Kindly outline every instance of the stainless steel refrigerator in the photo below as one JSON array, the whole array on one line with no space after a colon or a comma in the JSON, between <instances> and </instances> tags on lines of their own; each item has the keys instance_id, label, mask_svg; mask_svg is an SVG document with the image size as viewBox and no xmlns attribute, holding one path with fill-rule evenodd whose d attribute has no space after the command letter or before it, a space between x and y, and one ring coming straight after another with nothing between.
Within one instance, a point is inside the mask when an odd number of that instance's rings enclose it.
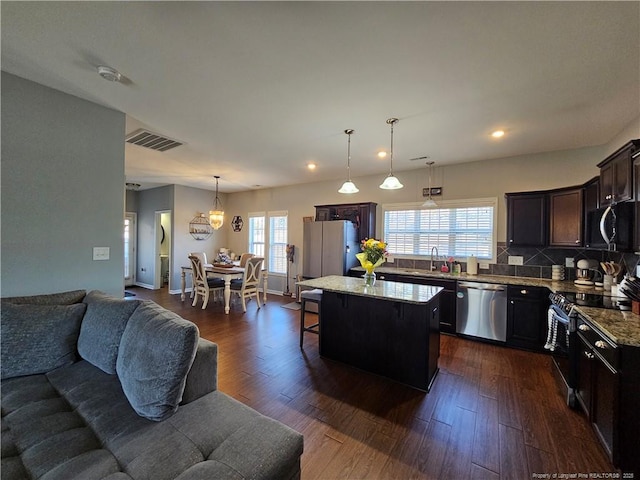
<instances>
[{"instance_id":1,"label":"stainless steel refrigerator","mask_svg":"<svg viewBox=\"0 0 640 480\"><path fill-rule=\"evenodd\" d=\"M357 229L351 221L335 220L337 221L324 221L304 223L303 238L303 278L315 278L330 275L347 275L350 268L360 264L355 256L361 250L357 238Z\"/></svg>"}]
</instances>

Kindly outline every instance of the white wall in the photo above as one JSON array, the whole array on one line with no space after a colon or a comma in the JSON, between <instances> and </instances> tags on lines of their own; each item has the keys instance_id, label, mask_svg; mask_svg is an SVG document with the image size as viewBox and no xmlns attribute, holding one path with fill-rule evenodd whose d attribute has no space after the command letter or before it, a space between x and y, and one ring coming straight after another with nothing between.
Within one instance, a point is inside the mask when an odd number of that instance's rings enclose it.
<instances>
[{"instance_id":1,"label":"white wall","mask_svg":"<svg viewBox=\"0 0 640 480\"><path fill-rule=\"evenodd\" d=\"M41 294L74 289L98 289L122 297L124 289L123 269L124 147L125 118L124 114L2 72L2 112L1 273L1 296ZM95 246L110 248L110 260L92 261Z\"/></svg>"},{"instance_id":2,"label":"white wall","mask_svg":"<svg viewBox=\"0 0 640 480\"><path fill-rule=\"evenodd\" d=\"M504 242L506 238L506 204L504 198L504 193L550 189L581 184L599 174L596 164L605 158L613 145L609 144L602 146L500 159L440 166L434 165L432 185L443 187L443 195L435 198L445 200L488 197L498 197L498 242ZM365 176L354 176L362 166L352 165L352 179L361 191L355 195L343 195L336 192L344 179L339 180L229 194L227 213L230 219L233 215L241 215L246 222L248 213L255 211L287 210L289 214L289 241L298 247L291 275L302 274L302 217L315 215L314 205L361 202L377 202L377 237L381 235L381 206L388 203L419 202L423 201L421 189L428 186L428 170L426 166L412 171L396 171L396 175L404 185L404 189L393 191L383 191L378 187L385 175ZM245 250L248 244L247 227L240 233L229 234L229 247L238 252ZM618 147L632 138L639 138L626 132L623 138L613 139Z\"/></svg>"},{"instance_id":3,"label":"white wall","mask_svg":"<svg viewBox=\"0 0 640 480\"><path fill-rule=\"evenodd\" d=\"M189 222L200 213L205 213L208 219L208 213L213 204L215 194L211 191L178 185L174 185L174 221L173 225L174 231L173 242L172 275L170 283L170 291L174 293L180 289L180 267L189 265L188 255L192 252L205 252L209 261L213 260L221 247L227 247L227 238L231 229L230 224L231 218L225 210L225 222L221 229L214 231L210 238L206 240L196 240L189 233ZM220 201L226 206L226 198L223 194L219 194ZM192 286L188 276L187 289Z\"/></svg>"}]
</instances>

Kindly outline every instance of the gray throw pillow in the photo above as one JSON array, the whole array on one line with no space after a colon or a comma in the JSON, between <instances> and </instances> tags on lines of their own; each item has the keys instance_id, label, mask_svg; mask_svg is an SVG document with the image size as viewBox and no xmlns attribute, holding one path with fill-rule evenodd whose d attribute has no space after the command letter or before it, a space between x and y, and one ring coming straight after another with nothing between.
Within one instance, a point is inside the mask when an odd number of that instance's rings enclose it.
<instances>
[{"instance_id":1,"label":"gray throw pillow","mask_svg":"<svg viewBox=\"0 0 640 480\"><path fill-rule=\"evenodd\" d=\"M121 339L127 323L131 315L140 304L140 300L126 300L110 296L99 291L90 291L82 301L87 305L87 310L83 320L78 341L78 352L82 358L109 374L116 374L116 360Z\"/></svg>"},{"instance_id":2,"label":"gray throw pillow","mask_svg":"<svg viewBox=\"0 0 640 480\"><path fill-rule=\"evenodd\" d=\"M85 304L63 305L38 305L3 303L1 317L1 349L0 362L2 379L20 376L44 373L76 361L76 346L83 316L86 308Z\"/></svg>"},{"instance_id":3,"label":"gray throw pillow","mask_svg":"<svg viewBox=\"0 0 640 480\"><path fill-rule=\"evenodd\" d=\"M135 411L141 416L154 421L164 420L174 414L182 399L187 376L195 357L200 333L196 325L152 302L145 301L131 316L123 334L117 358L116 370L126 396Z\"/></svg>"}]
</instances>

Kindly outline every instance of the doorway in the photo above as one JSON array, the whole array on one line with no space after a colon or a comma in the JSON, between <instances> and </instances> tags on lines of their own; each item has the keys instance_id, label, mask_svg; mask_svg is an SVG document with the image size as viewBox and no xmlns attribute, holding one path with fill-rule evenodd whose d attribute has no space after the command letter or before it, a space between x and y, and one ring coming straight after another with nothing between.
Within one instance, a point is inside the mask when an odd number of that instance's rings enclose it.
<instances>
[{"instance_id":1,"label":"doorway","mask_svg":"<svg viewBox=\"0 0 640 480\"><path fill-rule=\"evenodd\" d=\"M135 276L136 270L136 255L137 221L137 214L133 212L125 212L124 225L124 285L127 287L134 285L136 280Z\"/></svg>"},{"instance_id":2,"label":"doorway","mask_svg":"<svg viewBox=\"0 0 640 480\"><path fill-rule=\"evenodd\" d=\"M172 229L171 211L155 211L155 260L156 258L154 281L154 289L166 288L170 288L171 271Z\"/></svg>"}]
</instances>

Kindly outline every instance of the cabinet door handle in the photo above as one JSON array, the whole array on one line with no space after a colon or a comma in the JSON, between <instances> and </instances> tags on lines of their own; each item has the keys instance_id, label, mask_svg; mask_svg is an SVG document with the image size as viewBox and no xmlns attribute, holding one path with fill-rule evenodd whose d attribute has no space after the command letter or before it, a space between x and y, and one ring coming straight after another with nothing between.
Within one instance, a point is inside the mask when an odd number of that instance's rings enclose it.
<instances>
[{"instance_id":1,"label":"cabinet door handle","mask_svg":"<svg viewBox=\"0 0 640 480\"><path fill-rule=\"evenodd\" d=\"M580 241L578 238L575 242L575 244L579 244L580 242Z\"/></svg>"},{"instance_id":2,"label":"cabinet door handle","mask_svg":"<svg viewBox=\"0 0 640 480\"><path fill-rule=\"evenodd\" d=\"M578 329L584 332L590 331L590 327L589 326L585 324L582 324L578 326Z\"/></svg>"},{"instance_id":3,"label":"cabinet door handle","mask_svg":"<svg viewBox=\"0 0 640 480\"><path fill-rule=\"evenodd\" d=\"M583 353L585 357L589 359L593 359L594 358L594 354L590 352L584 351Z\"/></svg>"},{"instance_id":4,"label":"cabinet door handle","mask_svg":"<svg viewBox=\"0 0 640 480\"><path fill-rule=\"evenodd\" d=\"M527 295L529 292L525 289L523 289L519 292L523 295Z\"/></svg>"},{"instance_id":5,"label":"cabinet door handle","mask_svg":"<svg viewBox=\"0 0 640 480\"><path fill-rule=\"evenodd\" d=\"M595 342L595 346L598 348L603 349L607 349L608 347L607 343L601 340L599 340Z\"/></svg>"}]
</instances>

